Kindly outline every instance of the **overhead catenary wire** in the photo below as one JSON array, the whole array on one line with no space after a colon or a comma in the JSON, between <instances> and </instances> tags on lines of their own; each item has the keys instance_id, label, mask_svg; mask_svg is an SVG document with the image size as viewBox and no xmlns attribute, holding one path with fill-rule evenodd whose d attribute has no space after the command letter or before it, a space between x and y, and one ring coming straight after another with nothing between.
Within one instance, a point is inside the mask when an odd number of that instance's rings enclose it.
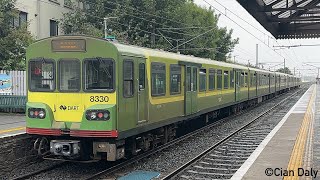
<instances>
[{"instance_id":1,"label":"overhead catenary wire","mask_svg":"<svg viewBox=\"0 0 320 180\"><path fill-rule=\"evenodd\" d=\"M199 37L211 31L216 28L217 28L217 26L213 26L201 27L194 26L192 27L174 28L171 29L185 29L191 28L198 29L203 29L213 27L215 27L205 32L198 35L196 36ZM198 49L201 50L213 50L218 53L222 53L225 54L225 52L221 52L215 49L219 48L220 47L216 47L214 48L195 48L194 50ZM162 37L163 35L140 29L138 31L150 34L154 34L155 36ZM197 38L193 38L177 46L179 47L185 44L194 45L189 42ZM38 0L41 2L60 7L60 5L54 3L43 1L45 0ZM155 15L148 13L144 13L150 15L164 19L170 20L171 19L169 19ZM102 20L104 18L102 18L98 16L91 15L86 13L86 15L88 15L92 17L98 18ZM129 27L130 26L122 23L112 21L115 23ZM148 22L155 23L151 21L137 16L135 17L140 19L150 21ZM171 40L177 41L178 39L171 38L169 37L165 37ZM184 24L187 25L187 24L171 20L172 21L170 22L175 22L180 24ZM87 2L90 4L95 4L97 3L91 2ZM134 16L136 15L128 14L130 16ZM164 24L158 23L159 25L163 25ZM136 8L129 7L129 8L136 9ZM171 50L176 48L177 47L170 49ZM106 0L109 2L112 2L110 1ZM166 28L162 28L165 29L167 29ZM169 29L170 29L172 28L167 28ZM113 3L116 4L118 3ZM139 11L142 12L144 11Z\"/></svg>"},{"instance_id":2,"label":"overhead catenary wire","mask_svg":"<svg viewBox=\"0 0 320 180\"><path fill-rule=\"evenodd\" d=\"M285 59L287 59L289 58L284 57L284 56L277 52L273 49L267 44L262 40L252 33L242 26L237 22L225 14L220 10L214 6L206 0L202 0L211 7L216 10L227 18L238 26L252 36L266 46L272 51L279 55L281 57ZM236 15L238 18L243 19L241 18L240 17L240 16L235 13L232 12L232 14ZM265 51L272 56L274 55L272 54L270 54L269 51ZM293 61L294 60L290 59L289 60ZM229 11L231 12L230 9ZM251 26L253 26L252 24Z\"/></svg>"}]
</instances>

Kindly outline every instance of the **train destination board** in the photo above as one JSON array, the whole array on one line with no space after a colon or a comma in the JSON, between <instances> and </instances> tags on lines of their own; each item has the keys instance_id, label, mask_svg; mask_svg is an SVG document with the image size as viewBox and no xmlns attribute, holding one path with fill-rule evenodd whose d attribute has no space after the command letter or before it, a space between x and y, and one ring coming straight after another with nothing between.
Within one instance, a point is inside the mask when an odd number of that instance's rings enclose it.
<instances>
[{"instance_id":1,"label":"train destination board","mask_svg":"<svg viewBox=\"0 0 320 180\"><path fill-rule=\"evenodd\" d=\"M82 52L86 51L86 41L83 39L56 39L51 41L52 47L52 51L59 52Z\"/></svg>"}]
</instances>

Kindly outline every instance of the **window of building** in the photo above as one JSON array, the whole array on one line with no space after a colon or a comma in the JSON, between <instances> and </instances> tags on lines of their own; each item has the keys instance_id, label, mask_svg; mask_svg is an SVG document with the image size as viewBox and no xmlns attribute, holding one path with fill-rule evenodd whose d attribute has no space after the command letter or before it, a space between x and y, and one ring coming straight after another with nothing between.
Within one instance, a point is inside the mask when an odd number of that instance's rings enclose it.
<instances>
[{"instance_id":1,"label":"window of building","mask_svg":"<svg viewBox=\"0 0 320 180\"><path fill-rule=\"evenodd\" d=\"M31 60L29 63L29 87L30 91L35 91L39 92L44 91L54 91L55 87L55 65L53 61L51 60L41 59L37 59L35 60Z\"/></svg>"},{"instance_id":2,"label":"window of building","mask_svg":"<svg viewBox=\"0 0 320 180\"><path fill-rule=\"evenodd\" d=\"M54 20L50 20L50 36L57 36L58 34L58 22Z\"/></svg>"},{"instance_id":3,"label":"window of building","mask_svg":"<svg viewBox=\"0 0 320 180\"><path fill-rule=\"evenodd\" d=\"M20 27L27 24L28 18L28 13L20 11L18 16L13 18L12 21L12 27Z\"/></svg>"},{"instance_id":4,"label":"window of building","mask_svg":"<svg viewBox=\"0 0 320 180\"><path fill-rule=\"evenodd\" d=\"M62 91L68 91L75 92L80 91L80 81L81 83L80 76L80 61L78 60L60 60L59 63L59 70L58 68L59 76L59 90Z\"/></svg>"},{"instance_id":5,"label":"window of building","mask_svg":"<svg viewBox=\"0 0 320 180\"><path fill-rule=\"evenodd\" d=\"M229 71L224 71L224 89L228 89L229 85Z\"/></svg>"},{"instance_id":6,"label":"window of building","mask_svg":"<svg viewBox=\"0 0 320 180\"><path fill-rule=\"evenodd\" d=\"M151 94L152 92L152 96L160 96L165 95L166 87L166 68L164 63L160 63L154 62L152 63L151 64L151 77L152 81L151 83L152 89Z\"/></svg>"},{"instance_id":7,"label":"window of building","mask_svg":"<svg viewBox=\"0 0 320 180\"><path fill-rule=\"evenodd\" d=\"M96 58L94 59L85 59L84 62L84 72L83 70L84 76L84 90L94 91L105 91L110 92L114 90L114 79L115 81L114 72L114 64L113 60L109 59Z\"/></svg>"},{"instance_id":8,"label":"window of building","mask_svg":"<svg viewBox=\"0 0 320 180\"><path fill-rule=\"evenodd\" d=\"M235 84L234 79L234 72L232 69L230 72L230 88L233 89L234 87L234 82Z\"/></svg>"},{"instance_id":9,"label":"window of building","mask_svg":"<svg viewBox=\"0 0 320 180\"><path fill-rule=\"evenodd\" d=\"M206 78L206 69L200 69L199 72L199 91L202 92L200 91L205 91L206 89L206 81L207 83Z\"/></svg>"},{"instance_id":10,"label":"window of building","mask_svg":"<svg viewBox=\"0 0 320 180\"><path fill-rule=\"evenodd\" d=\"M139 89L145 89L145 65L144 63L140 63L139 66Z\"/></svg>"},{"instance_id":11,"label":"window of building","mask_svg":"<svg viewBox=\"0 0 320 180\"><path fill-rule=\"evenodd\" d=\"M222 89L222 70L217 70L217 89Z\"/></svg>"},{"instance_id":12,"label":"window of building","mask_svg":"<svg viewBox=\"0 0 320 180\"><path fill-rule=\"evenodd\" d=\"M72 7L72 1L70 0L64 0L64 6L70 8Z\"/></svg>"},{"instance_id":13,"label":"window of building","mask_svg":"<svg viewBox=\"0 0 320 180\"><path fill-rule=\"evenodd\" d=\"M134 92L134 65L133 61L129 60L125 60L123 66L123 89L124 97L132 97Z\"/></svg>"},{"instance_id":14,"label":"window of building","mask_svg":"<svg viewBox=\"0 0 320 180\"><path fill-rule=\"evenodd\" d=\"M170 93L173 94L177 94L181 93L181 66L177 65L170 65Z\"/></svg>"},{"instance_id":15,"label":"window of building","mask_svg":"<svg viewBox=\"0 0 320 180\"><path fill-rule=\"evenodd\" d=\"M209 69L209 90L214 90L215 88L215 70L213 69Z\"/></svg>"}]
</instances>

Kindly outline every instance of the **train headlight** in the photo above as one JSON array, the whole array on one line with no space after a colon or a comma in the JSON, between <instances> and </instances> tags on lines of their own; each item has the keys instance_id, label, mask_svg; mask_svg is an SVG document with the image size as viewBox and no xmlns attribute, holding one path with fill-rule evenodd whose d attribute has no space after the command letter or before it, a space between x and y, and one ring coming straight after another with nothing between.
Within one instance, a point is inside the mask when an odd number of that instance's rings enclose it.
<instances>
[{"instance_id":1,"label":"train headlight","mask_svg":"<svg viewBox=\"0 0 320 180\"><path fill-rule=\"evenodd\" d=\"M45 109L41 108L29 108L28 111L28 116L29 118L33 118L44 119L46 117L46 113Z\"/></svg>"},{"instance_id":2,"label":"train headlight","mask_svg":"<svg viewBox=\"0 0 320 180\"><path fill-rule=\"evenodd\" d=\"M92 120L96 119L96 112L91 112L90 115L90 119Z\"/></svg>"},{"instance_id":3,"label":"train headlight","mask_svg":"<svg viewBox=\"0 0 320 180\"><path fill-rule=\"evenodd\" d=\"M99 120L105 121L110 119L110 112L107 110L89 110L87 111L86 112L86 119L89 120L94 120L101 121Z\"/></svg>"},{"instance_id":4,"label":"train headlight","mask_svg":"<svg viewBox=\"0 0 320 180\"><path fill-rule=\"evenodd\" d=\"M41 112L40 110L38 115L41 119L45 117L45 111L41 110Z\"/></svg>"}]
</instances>

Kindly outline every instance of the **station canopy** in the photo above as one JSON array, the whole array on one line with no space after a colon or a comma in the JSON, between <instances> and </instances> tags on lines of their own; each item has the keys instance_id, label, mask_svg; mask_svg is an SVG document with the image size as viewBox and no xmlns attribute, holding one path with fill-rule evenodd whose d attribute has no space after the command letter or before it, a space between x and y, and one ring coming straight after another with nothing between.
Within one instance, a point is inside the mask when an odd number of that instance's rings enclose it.
<instances>
[{"instance_id":1,"label":"station canopy","mask_svg":"<svg viewBox=\"0 0 320 180\"><path fill-rule=\"evenodd\" d=\"M277 39L291 39L312 38L316 38L320 37L320 0L237 0L257 21Z\"/></svg>"}]
</instances>

